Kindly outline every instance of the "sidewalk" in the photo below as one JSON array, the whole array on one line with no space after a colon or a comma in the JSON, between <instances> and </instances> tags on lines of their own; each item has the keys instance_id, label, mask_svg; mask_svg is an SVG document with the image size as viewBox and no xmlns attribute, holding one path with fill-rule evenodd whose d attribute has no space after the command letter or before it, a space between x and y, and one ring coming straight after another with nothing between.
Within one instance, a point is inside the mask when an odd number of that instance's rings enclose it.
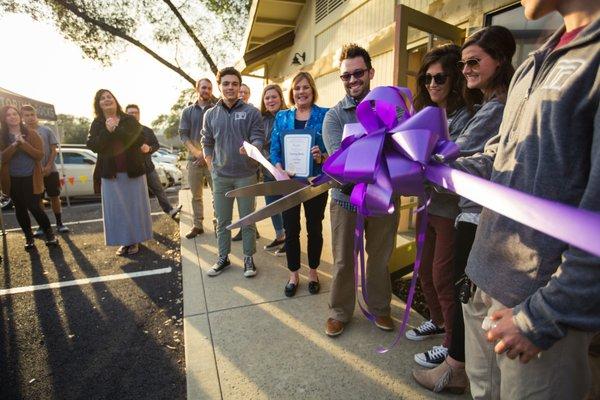
<instances>
[{"instance_id":1,"label":"sidewalk","mask_svg":"<svg viewBox=\"0 0 600 400\"><path fill-rule=\"evenodd\" d=\"M387 354L381 355L374 350L381 345L387 346L394 340L394 334L381 331L364 318L358 308L352 321L340 337L331 339L324 334L332 264L329 217L327 208L323 231L325 238L320 274L321 292L317 295L309 295L307 288L307 266L303 265L300 285L295 298L285 298L283 291L288 275L285 259L276 257L262 249L275 235L269 218L257 224L262 238L258 240L255 261L259 274L251 279L243 278L241 242L233 243L230 258L233 265L216 278L207 277L206 272L216 259L216 242L211 223L210 191L205 190L205 234L191 240L184 238L192 223L189 189L180 191L180 202L183 206L181 217L181 250L183 277L185 350L188 399L393 399L468 398L448 394L436 395L421 388L412 379L411 370L419 366L412 360L415 353L429 349L435 342L412 342L403 340ZM404 311L404 303L394 297L392 313L398 327ZM423 318L414 312L410 323L419 324ZM264 200L259 198L256 207L264 206Z\"/></svg>"}]
</instances>

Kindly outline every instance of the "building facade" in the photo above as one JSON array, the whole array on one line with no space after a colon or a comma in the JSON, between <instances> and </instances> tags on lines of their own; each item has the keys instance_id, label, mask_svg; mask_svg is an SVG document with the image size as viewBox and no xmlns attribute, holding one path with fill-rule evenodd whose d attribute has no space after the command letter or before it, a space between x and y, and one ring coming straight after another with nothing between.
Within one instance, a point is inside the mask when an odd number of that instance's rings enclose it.
<instances>
[{"instance_id":1,"label":"building facade","mask_svg":"<svg viewBox=\"0 0 600 400\"><path fill-rule=\"evenodd\" d=\"M266 82L278 83L287 91L292 76L300 70L309 71L315 78L320 96L319 104L323 106L333 106L343 95L343 88L339 81L337 61L340 49L345 43L354 42L366 48L372 56L375 73L374 86L400 84L414 89L415 83L414 77L423 56L431 47L444 42L461 43L467 35L484 26L494 24L503 25L512 30L518 43L518 50L514 61L517 65L534 48L559 26L561 20L558 15L552 15L540 21L525 21L519 1L510 0L269 0L254 0L251 7L250 22L246 30L244 58L238 65L245 74L264 78Z\"/></svg>"}]
</instances>

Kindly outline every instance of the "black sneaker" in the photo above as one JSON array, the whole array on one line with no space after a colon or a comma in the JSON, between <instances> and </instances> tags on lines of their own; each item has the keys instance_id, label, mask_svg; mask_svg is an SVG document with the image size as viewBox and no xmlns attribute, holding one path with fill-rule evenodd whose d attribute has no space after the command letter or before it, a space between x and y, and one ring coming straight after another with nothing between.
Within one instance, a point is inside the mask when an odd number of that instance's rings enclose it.
<instances>
[{"instance_id":1,"label":"black sneaker","mask_svg":"<svg viewBox=\"0 0 600 400\"><path fill-rule=\"evenodd\" d=\"M35 246L35 242L33 237L29 237L31 238L26 238L26 241L24 246L25 250L29 250L34 248Z\"/></svg>"},{"instance_id":2,"label":"black sneaker","mask_svg":"<svg viewBox=\"0 0 600 400\"><path fill-rule=\"evenodd\" d=\"M286 248L284 244L282 247L274 252L274 255L280 257L285 257L286 255Z\"/></svg>"},{"instance_id":3,"label":"black sneaker","mask_svg":"<svg viewBox=\"0 0 600 400\"><path fill-rule=\"evenodd\" d=\"M257 273L257 271L253 261L253 258L250 256L245 256L244 259L244 276L248 278L254 277Z\"/></svg>"},{"instance_id":4,"label":"black sneaker","mask_svg":"<svg viewBox=\"0 0 600 400\"><path fill-rule=\"evenodd\" d=\"M70 232L70 229L66 226L62 224L61 225L57 225L57 231L60 233L66 233Z\"/></svg>"},{"instance_id":5,"label":"black sneaker","mask_svg":"<svg viewBox=\"0 0 600 400\"><path fill-rule=\"evenodd\" d=\"M434 324L432 320L430 320L422 323L419 327L406 331L405 335L407 339L415 341L421 341L429 338L441 336L445 335L445 329Z\"/></svg>"},{"instance_id":6,"label":"black sneaker","mask_svg":"<svg viewBox=\"0 0 600 400\"><path fill-rule=\"evenodd\" d=\"M441 364L446 358L448 354L448 349L443 346L435 346L430 350L423 353L419 353L414 356L414 360L420 365L427 368L434 368Z\"/></svg>"},{"instance_id":7,"label":"black sneaker","mask_svg":"<svg viewBox=\"0 0 600 400\"><path fill-rule=\"evenodd\" d=\"M44 235L44 231L40 228L38 228L35 232L34 230L33 237L34 237L38 238L43 236Z\"/></svg>"},{"instance_id":8,"label":"black sneaker","mask_svg":"<svg viewBox=\"0 0 600 400\"><path fill-rule=\"evenodd\" d=\"M48 232L50 233L46 233L46 238L45 242L46 246L54 246L58 245L58 239L54 234L53 232Z\"/></svg>"},{"instance_id":9,"label":"black sneaker","mask_svg":"<svg viewBox=\"0 0 600 400\"><path fill-rule=\"evenodd\" d=\"M271 251L279 249L285 242L285 239L274 239L272 242L265 246L264 245L264 250Z\"/></svg>"},{"instance_id":10,"label":"black sneaker","mask_svg":"<svg viewBox=\"0 0 600 400\"><path fill-rule=\"evenodd\" d=\"M212 277L215 276L219 275L224 269L230 265L230 262L227 256L219 256L218 260L217 261L212 267L212 268L208 270L207 275Z\"/></svg>"}]
</instances>

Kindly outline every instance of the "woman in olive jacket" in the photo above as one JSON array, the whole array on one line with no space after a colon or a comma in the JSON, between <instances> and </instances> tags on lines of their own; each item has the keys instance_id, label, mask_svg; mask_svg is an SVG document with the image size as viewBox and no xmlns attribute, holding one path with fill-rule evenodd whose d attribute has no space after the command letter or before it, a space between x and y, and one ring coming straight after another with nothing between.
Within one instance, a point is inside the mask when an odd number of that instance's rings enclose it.
<instances>
[{"instance_id":1,"label":"woman in olive jacket","mask_svg":"<svg viewBox=\"0 0 600 400\"><path fill-rule=\"evenodd\" d=\"M107 246L118 246L117 255L133 255L139 251L139 243L152 238L152 225L147 185L145 176L144 158L140 148L144 139L141 126L136 119L124 113L119 103L109 90L101 89L95 94L94 103L95 118L92 123L87 140L87 147L98 154L98 159L95 174L100 176L105 241Z\"/></svg>"}]
</instances>

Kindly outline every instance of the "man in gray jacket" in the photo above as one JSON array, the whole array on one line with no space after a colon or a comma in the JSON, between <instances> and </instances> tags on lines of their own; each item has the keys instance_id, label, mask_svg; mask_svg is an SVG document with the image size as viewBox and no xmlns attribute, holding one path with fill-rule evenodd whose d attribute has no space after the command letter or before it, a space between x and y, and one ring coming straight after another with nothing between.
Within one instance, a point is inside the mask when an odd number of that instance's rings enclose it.
<instances>
[{"instance_id":1,"label":"man in gray jacket","mask_svg":"<svg viewBox=\"0 0 600 400\"><path fill-rule=\"evenodd\" d=\"M222 97L205 115L201 141L205 160L212 175L214 204L217 220L218 260L208 272L209 277L219 275L230 263L228 258L231 248L231 232L225 228L231 223L234 199L224 196L228 191L253 184L257 182L258 163L247 156L242 145L245 140L261 149L265 137L262 118L258 109L238 99L241 82L241 74L231 66L218 71L217 80ZM250 225L242 228L244 263L244 276L249 278L256 275L256 269L252 257L256 250L256 226ZM253 197L237 198L240 217L244 217L255 210L255 201Z\"/></svg>"},{"instance_id":2,"label":"man in gray jacket","mask_svg":"<svg viewBox=\"0 0 600 400\"><path fill-rule=\"evenodd\" d=\"M591 386L587 352L593 333L600 330L600 258L578 249L484 208L466 271L477 288L468 304L463 306L466 336L466 367L471 385L471 394L476 399L583 399ZM500 184L543 198L589 210L600 212L600 115L598 107L600 96L600 2L585 0L522 0L526 16L534 20L555 10L562 14L566 25L529 57L516 71L509 91L499 136L491 141L483 153L456 161L460 168ZM484 331L482 324L485 317L491 317L488 332Z\"/></svg>"},{"instance_id":3,"label":"man in gray jacket","mask_svg":"<svg viewBox=\"0 0 600 400\"><path fill-rule=\"evenodd\" d=\"M183 110L180 120L179 132L182 142L188 150L188 161L187 165L188 179L192 196L193 226L191 230L185 235L186 238L191 239L204 232L203 225L204 214L203 209L203 195L204 181L205 177L212 189L212 181L204 159L200 143L203 120L208 109L214 106L212 94L212 82L207 78L200 78L196 84L196 91L198 95L197 101Z\"/></svg>"},{"instance_id":4,"label":"man in gray jacket","mask_svg":"<svg viewBox=\"0 0 600 400\"><path fill-rule=\"evenodd\" d=\"M354 231L356 223L356 209L350 202L349 195L352 188L332 189L332 200L330 206L334 265L329 304L330 315L326 323L326 335L333 337L342 333L345 325L351 320L355 306L354 255ZM369 217L365 219L365 229L367 260L367 273L368 309L376 316L375 325L381 329L390 331L395 328L390 316L391 284L387 265L393 249L399 220L397 208L393 214L382 217ZM332 154L340 147L344 125L356 122L356 105L370 92L370 82L375 75L368 52L355 44L348 44L343 47L340 59L340 76L347 94L339 103L328 111L323 121L323 137L328 153Z\"/></svg>"}]
</instances>

